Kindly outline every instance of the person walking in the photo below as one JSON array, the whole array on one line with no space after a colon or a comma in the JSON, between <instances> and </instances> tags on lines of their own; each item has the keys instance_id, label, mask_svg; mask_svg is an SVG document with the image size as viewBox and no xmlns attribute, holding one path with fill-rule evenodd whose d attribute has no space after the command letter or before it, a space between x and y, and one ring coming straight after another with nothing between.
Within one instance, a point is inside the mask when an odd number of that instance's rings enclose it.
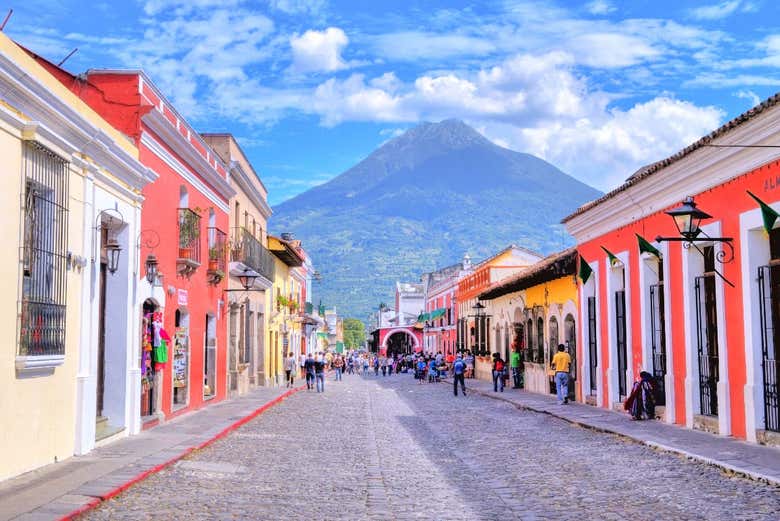
<instances>
[{"instance_id":1,"label":"person walking","mask_svg":"<svg viewBox=\"0 0 780 521\"><path fill-rule=\"evenodd\" d=\"M374 356L372 361L374 372L374 376L378 377L379 373L380 362L378 356Z\"/></svg>"},{"instance_id":2,"label":"person walking","mask_svg":"<svg viewBox=\"0 0 780 521\"><path fill-rule=\"evenodd\" d=\"M388 361L387 357L382 357L380 361L381 367L382 376L384 377L387 376L387 367Z\"/></svg>"},{"instance_id":3,"label":"person walking","mask_svg":"<svg viewBox=\"0 0 780 521\"><path fill-rule=\"evenodd\" d=\"M571 362L571 358L569 354L565 352L565 348L564 344L558 344L557 352L554 356L551 364L555 372L555 380L557 392L558 404L561 405L568 403L568 381Z\"/></svg>"},{"instance_id":4,"label":"person walking","mask_svg":"<svg viewBox=\"0 0 780 521\"><path fill-rule=\"evenodd\" d=\"M340 354L337 354L332 363L334 368L335 374L335 381L342 381L342 373L344 365L344 360Z\"/></svg>"},{"instance_id":5,"label":"person walking","mask_svg":"<svg viewBox=\"0 0 780 521\"><path fill-rule=\"evenodd\" d=\"M646 371L640 371L640 380L634 383L631 393L624 403L624 409L631 414L632 420L655 419L655 397L653 379L653 375Z\"/></svg>"},{"instance_id":6,"label":"person walking","mask_svg":"<svg viewBox=\"0 0 780 521\"><path fill-rule=\"evenodd\" d=\"M519 347L515 347L513 351L510 355L510 367L512 372L513 380L513 389L518 389L522 388L522 382L521 382L523 367L522 358Z\"/></svg>"},{"instance_id":7,"label":"person walking","mask_svg":"<svg viewBox=\"0 0 780 521\"><path fill-rule=\"evenodd\" d=\"M453 364L452 370L453 374L453 383L454 395L458 397L458 383L460 382L461 387L463 396L466 396L465 378L466 364L461 354L458 354Z\"/></svg>"},{"instance_id":8,"label":"person walking","mask_svg":"<svg viewBox=\"0 0 780 521\"><path fill-rule=\"evenodd\" d=\"M465 359L466 366L466 370L465 377L468 378L474 378L475 362L475 358L473 354L468 349Z\"/></svg>"},{"instance_id":9,"label":"person walking","mask_svg":"<svg viewBox=\"0 0 780 521\"><path fill-rule=\"evenodd\" d=\"M326 358L320 353L317 357L314 364L316 384L316 389L318 393L324 392L325 378L325 370L327 363Z\"/></svg>"},{"instance_id":10,"label":"person walking","mask_svg":"<svg viewBox=\"0 0 780 521\"><path fill-rule=\"evenodd\" d=\"M294 353L290 352L288 356L285 360L284 367L286 378L286 388L294 387L294 383L295 373L297 366L297 361Z\"/></svg>"},{"instance_id":11,"label":"person walking","mask_svg":"<svg viewBox=\"0 0 780 521\"><path fill-rule=\"evenodd\" d=\"M307 390L312 390L315 380L315 360L310 352L305 359L304 368L305 376L306 378Z\"/></svg>"},{"instance_id":12,"label":"person walking","mask_svg":"<svg viewBox=\"0 0 780 521\"><path fill-rule=\"evenodd\" d=\"M501 358L500 353L494 353L493 356L492 375L494 388L494 392L504 392L504 386L505 364L504 360Z\"/></svg>"}]
</instances>

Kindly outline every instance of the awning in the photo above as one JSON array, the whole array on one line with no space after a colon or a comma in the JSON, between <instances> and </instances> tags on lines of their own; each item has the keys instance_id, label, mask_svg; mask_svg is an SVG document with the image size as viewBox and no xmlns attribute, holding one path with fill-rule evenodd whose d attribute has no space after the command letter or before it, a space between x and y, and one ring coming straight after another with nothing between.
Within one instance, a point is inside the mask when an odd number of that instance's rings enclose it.
<instances>
[{"instance_id":1,"label":"awning","mask_svg":"<svg viewBox=\"0 0 780 521\"><path fill-rule=\"evenodd\" d=\"M339 353L343 353L344 349L344 343L339 341L337 341L336 344L336 351Z\"/></svg>"},{"instance_id":2,"label":"awning","mask_svg":"<svg viewBox=\"0 0 780 521\"><path fill-rule=\"evenodd\" d=\"M317 337L320 338L327 340L328 338L328 333L326 332L317 332Z\"/></svg>"},{"instance_id":3,"label":"awning","mask_svg":"<svg viewBox=\"0 0 780 521\"><path fill-rule=\"evenodd\" d=\"M429 320L434 320L440 318L446 314L447 310L447 308L440 308L431 312L429 316Z\"/></svg>"}]
</instances>

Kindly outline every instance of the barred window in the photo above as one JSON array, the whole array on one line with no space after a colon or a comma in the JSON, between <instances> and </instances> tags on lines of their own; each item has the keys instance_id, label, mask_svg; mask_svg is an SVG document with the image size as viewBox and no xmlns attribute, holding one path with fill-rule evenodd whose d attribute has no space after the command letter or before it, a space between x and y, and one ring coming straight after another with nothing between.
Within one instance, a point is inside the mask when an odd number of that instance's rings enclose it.
<instances>
[{"instance_id":1,"label":"barred window","mask_svg":"<svg viewBox=\"0 0 780 521\"><path fill-rule=\"evenodd\" d=\"M22 281L19 320L19 356L63 355L65 345L67 230L68 208L68 162L40 144L26 141L23 146L23 166L24 188L22 227Z\"/></svg>"}]
</instances>

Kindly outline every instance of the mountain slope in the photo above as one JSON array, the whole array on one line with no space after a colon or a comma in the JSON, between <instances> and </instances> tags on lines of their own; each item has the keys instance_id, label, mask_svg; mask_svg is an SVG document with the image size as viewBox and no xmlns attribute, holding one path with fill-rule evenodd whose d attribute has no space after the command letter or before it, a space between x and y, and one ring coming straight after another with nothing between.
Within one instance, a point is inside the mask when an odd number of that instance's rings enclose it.
<instances>
[{"instance_id":1,"label":"mountain slope","mask_svg":"<svg viewBox=\"0 0 780 521\"><path fill-rule=\"evenodd\" d=\"M355 166L327 183L311 189L275 207L270 227L275 233L292 231L310 254L322 276L321 286L315 288L316 298L348 315L363 318L381 302L391 302L394 280L417 280L421 273L457 262L467 251L475 259L483 258L512 243L545 253L565 247L570 243L559 224L560 219L582 204L599 196L600 192L578 181L537 157L499 147L459 120L446 120L440 123L424 123L383 145Z\"/></svg>"}]
</instances>

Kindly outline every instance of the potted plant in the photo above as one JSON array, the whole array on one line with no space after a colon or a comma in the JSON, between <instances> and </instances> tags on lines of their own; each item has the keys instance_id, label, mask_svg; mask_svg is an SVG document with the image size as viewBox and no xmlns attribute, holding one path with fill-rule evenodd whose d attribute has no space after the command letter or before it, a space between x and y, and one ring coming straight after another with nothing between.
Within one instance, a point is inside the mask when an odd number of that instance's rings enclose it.
<instances>
[{"instance_id":1,"label":"potted plant","mask_svg":"<svg viewBox=\"0 0 780 521\"><path fill-rule=\"evenodd\" d=\"M219 261L221 253L222 253L221 248L215 247L209 247L209 254L208 271L215 272L219 270Z\"/></svg>"},{"instance_id":2,"label":"potted plant","mask_svg":"<svg viewBox=\"0 0 780 521\"><path fill-rule=\"evenodd\" d=\"M278 311L280 307L286 307L290 304L289 303L286 297L285 297L281 295L277 297L277 309Z\"/></svg>"},{"instance_id":3,"label":"potted plant","mask_svg":"<svg viewBox=\"0 0 780 521\"><path fill-rule=\"evenodd\" d=\"M294 300L289 300L288 305L289 308L291 313L293 313L297 310L298 306L298 302Z\"/></svg>"},{"instance_id":4,"label":"potted plant","mask_svg":"<svg viewBox=\"0 0 780 521\"><path fill-rule=\"evenodd\" d=\"M196 208L191 211L181 211L179 221L179 258L188 259L193 259L194 244L193 244L200 235L200 216L199 214L200 208Z\"/></svg>"}]
</instances>

